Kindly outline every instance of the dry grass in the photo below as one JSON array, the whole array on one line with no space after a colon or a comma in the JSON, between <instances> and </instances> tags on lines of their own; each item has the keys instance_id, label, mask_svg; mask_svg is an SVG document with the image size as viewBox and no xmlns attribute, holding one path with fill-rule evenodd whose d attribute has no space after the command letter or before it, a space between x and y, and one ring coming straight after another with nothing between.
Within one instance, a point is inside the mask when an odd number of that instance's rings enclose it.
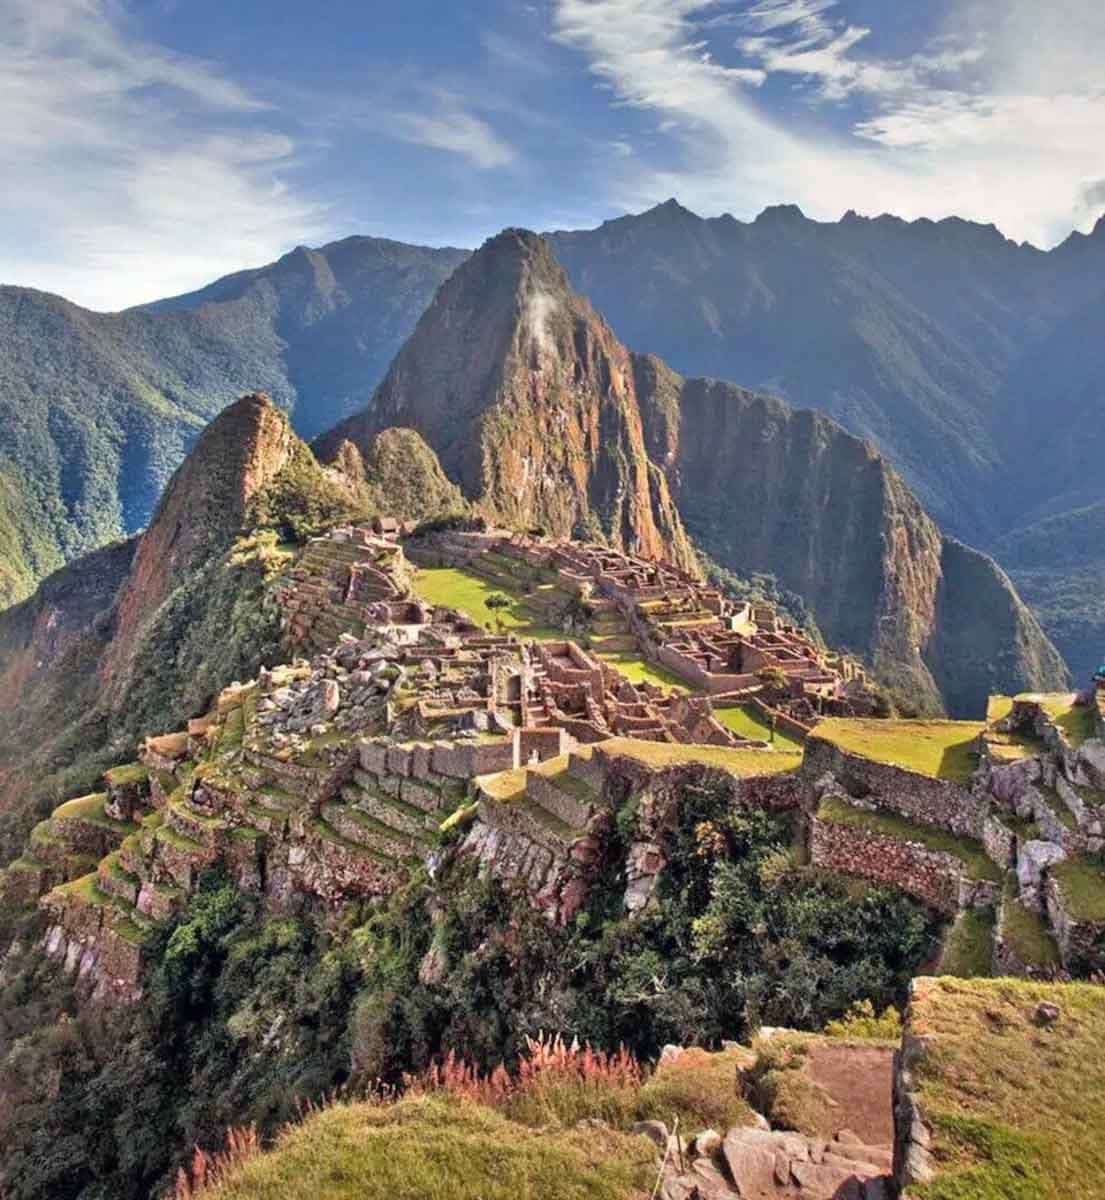
<instances>
[{"instance_id":1,"label":"dry grass","mask_svg":"<svg viewBox=\"0 0 1105 1200\"><path fill-rule=\"evenodd\" d=\"M461 1097L437 1094L408 1097L396 1103L337 1103L282 1134L271 1151L251 1156L201 1191L206 1200L629 1200L646 1193L655 1174L653 1145L646 1140L594 1126L577 1130L536 1130L511 1121L498 1112Z\"/></svg>"},{"instance_id":2,"label":"dry grass","mask_svg":"<svg viewBox=\"0 0 1105 1200\"><path fill-rule=\"evenodd\" d=\"M654 1119L663 1120L670 1130L677 1118L680 1129L690 1134L709 1128L722 1132L733 1126L751 1123L752 1109L737 1091L737 1069L749 1065L752 1055L743 1049L710 1053L698 1048L689 1048L676 1058L661 1065L640 1090L635 1115L638 1120Z\"/></svg>"},{"instance_id":3,"label":"dry grass","mask_svg":"<svg viewBox=\"0 0 1105 1200\"><path fill-rule=\"evenodd\" d=\"M934 1183L910 1189L917 1200L1063 1200L1105 1198L1105 989L1091 984L1047 984L1016 980L939 980L919 980L911 1007L911 1032L926 1039L930 1048L917 1073L922 1105L935 1127L935 1151L945 1171ZM1040 1027L1033 1016L1040 1001L1057 1004L1062 1014L1054 1028Z\"/></svg>"},{"instance_id":4,"label":"dry grass","mask_svg":"<svg viewBox=\"0 0 1105 1200\"><path fill-rule=\"evenodd\" d=\"M900 767L933 777L960 783L967 783L978 765L977 740L985 725L979 722L855 719L831 718L818 723L812 734L831 742L846 751L880 762Z\"/></svg>"}]
</instances>

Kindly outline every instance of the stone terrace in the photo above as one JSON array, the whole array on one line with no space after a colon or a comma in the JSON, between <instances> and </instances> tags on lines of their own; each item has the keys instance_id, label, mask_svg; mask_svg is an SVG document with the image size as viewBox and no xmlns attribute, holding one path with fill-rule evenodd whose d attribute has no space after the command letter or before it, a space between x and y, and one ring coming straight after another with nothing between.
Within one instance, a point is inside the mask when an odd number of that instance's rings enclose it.
<instances>
[{"instance_id":1,"label":"stone terrace","mask_svg":"<svg viewBox=\"0 0 1105 1200\"><path fill-rule=\"evenodd\" d=\"M828 725L816 729L807 743L803 773L817 800L811 833L813 863L902 887L950 916L972 907L993 913L995 973L1052 974L1057 966L1079 975L1105 969L1105 747L1097 721L1096 692L1081 695L994 698L986 727L944 722L946 778L938 767L922 768L920 746L928 738L939 748L940 723L866 722L859 738L852 723L842 725L840 745ZM975 748L975 769L964 771L959 759L968 745ZM914 723L919 728L911 743L906 736Z\"/></svg>"}]
</instances>

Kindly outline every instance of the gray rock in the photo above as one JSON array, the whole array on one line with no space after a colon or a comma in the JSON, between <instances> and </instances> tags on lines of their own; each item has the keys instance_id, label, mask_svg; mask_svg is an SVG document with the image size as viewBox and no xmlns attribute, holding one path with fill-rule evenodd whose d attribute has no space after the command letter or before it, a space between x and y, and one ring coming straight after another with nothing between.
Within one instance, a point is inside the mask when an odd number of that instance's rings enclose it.
<instances>
[{"instance_id":1,"label":"gray rock","mask_svg":"<svg viewBox=\"0 0 1105 1200\"><path fill-rule=\"evenodd\" d=\"M645 1136L654 1142L659 1149L664 1150L668 1146L669 1134L666 1126L663 1122L656 1120L648 1120L635 1123L631 1128L632 1133Z\"/></svg>"},{"instance_id":2,"label":"gray rock","mask_svg":"<svg viewBox=\"0 0 1105 1200\"><path fill-rule=\"evenodd\" d=\"M1043 1026L1052 1026L1057 1023L1063 1013L1059 1006L1048 1002L1040 1002L1037 1006L1035 1010L1034 1018L1037 1024Z\"/></svg>"}]
</instances>

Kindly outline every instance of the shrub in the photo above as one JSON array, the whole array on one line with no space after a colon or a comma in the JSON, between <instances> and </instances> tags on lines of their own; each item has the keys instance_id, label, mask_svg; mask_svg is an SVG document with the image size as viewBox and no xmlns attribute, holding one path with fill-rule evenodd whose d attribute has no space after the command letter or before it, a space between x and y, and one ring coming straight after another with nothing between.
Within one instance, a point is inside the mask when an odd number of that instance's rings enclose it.
<instances>
[{"instance_id":1,"label":"shrub","mask_svg":"<svg viewBox=\"0 0 1105 1200\"><path fill-rule=\"evenodd\" d=\"M846 1039L865 1039L895 1041L900 1040L902 1032L901 1015L895 1007L889 1006L878 1016L871 1001L866 999L852 1004L844 1018L828 1022L824 1032L830 1037Z\"/></svg>"}]
</instances>

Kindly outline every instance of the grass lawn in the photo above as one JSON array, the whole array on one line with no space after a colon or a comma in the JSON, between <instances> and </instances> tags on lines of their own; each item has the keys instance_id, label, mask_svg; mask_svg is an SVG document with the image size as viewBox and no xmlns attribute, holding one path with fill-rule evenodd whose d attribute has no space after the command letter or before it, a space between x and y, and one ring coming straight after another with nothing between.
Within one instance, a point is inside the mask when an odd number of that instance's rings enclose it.
<instances>
[{"instance_id":1,"label":"grass lawn","mask_svg":"<svg viewBox=\"0 0 1105 1200\"><path fill-rule=\"evenodd\" d=\"M1057 967L1061 964L1058 946L1039 913L1019 903L1016 886L1010 883L1006 886L1002 911L1002 935L1019 959L1026 964L1044 967Z\"/></svg>"},{"instance_id":2,"label":"grass lawn","mask_svg":"<svg viewBox=\"0 0 1105 1200\"><path fill-rule=\"evenodd\" d=\"M501 622L502 631L537 640L562 640L566 636L563 632L541 625L526 607L523 592L500 586L472 573L457 568L424 568L417 571L414 582L415 590L427 603L462 610L471 620L496 633ZM498 594L511 601L509 607L492 610L485 605L488 597Z\"/></svg>"},{"instance_id":3,"label":"grass lawn","mask_svg":"<svg viewBox=\"0 0 1105 1200\"><path fill-rule=\"evenodd\" d=\"M1076 920L1094 923L1105 923L1105 872L1100 865L1083 860L1069 859L1051 868L1051 874L1058 882L1072 915Z\"/></svg>"},{"instance_id":4,"label":"grass lawn","mask_svg":"<svg viewBox=\"0 0 1105 1200\"><path fill-rule=\"evenodd\" d=\"M938 974L964 978L989 977L992 972L992 961L995 914L992 909L979 910L969 909L962 912L949 928L937 969Z\"/></svg>"},{"instance_id":5,"label":"grass lawn","mask_svg":"<svg viewBox=\"0 0 1105 1200\"><path fill-rule=\"evenodd\" d=\"M691 690L677 675L661 666L650 663L639 654L632 651L618 651L604 652L598 651L595 655L603 660L635 684L646 682L665 688L670 691L687 692Z\"/></svg>"},{"instance_id":6,"label":"grass lawn","mask_svg":"<svg viewBox=\"0 0 1105 1200\"><path fill-rule=\"evenodd\" d=\"M491 1109L460 1099L432 1096L405 1099L394 1104L335 1104L281 1135L273 1150L254 1156L232 1171L226 1181L202 1192L206 1200L580 1200L624 1200L647 1195L655 1174L653 1145L647 1140L600 1127L535 1130L510 1120Z\"/></svg>"},{"instance_id":7,"label":"grass lawn","mask_svg":"<svg viewBox=\"0 0 1105 1200\"><path fill-rule=\"evenodd\" d=\"M714 709L715 715L722 724L740 736L756 740L771 741L770 728L757 709L750 705ZM788 736L780 730L776 730L774 745L777 750L795 753L802 753L802 745Z\"/></svg>"},{"instance_id":8,"label":"grass lawn","mask_svg":"<svg viewBox=\"0 0 1105 1200\"><path fill-rule=\"evenodd\" d=\"M948 853L961 860L972 878L999 882L1002 877L1001 869L986 855L981 843L968 838L961 838L932 826L916 824L896 814L881 811L873 812L855 807L835 798L830 797L822 801L817 818L834 824L854 827L902 841L919 843L929 849Z\"/></svg>"},{"instance_id":9,"label":"grass lawn","mask_svg":"<svg viewBox=\"0 0 1105 1200\"><path fill-rule=\"evenodd\" d=\"M801 764L801 755L772 751L745 750L719 746L664 743L625 738L613 738L597 744L605 751L634 758L651 766L658 767L695 763L724 769L738 776L747 778L761 775L776 774L794 770Z\"/></svg>"},{"instance_id":10,"label":"grass lawn","mask_svg":"<svg viewBox=\"0 0 1105 1200\"><path fill-rule=\"evenodd\" d=\"M1105 989L1087 984L1048 984L1012 979L978 980L918 980L911 1004L911 1033L926 1040L930 1050L915 1070L922 1108L933 1125L933 1150L942 1172L931 1182L908 1189L919 1200L1068 1200L1101 1200L1105 1192L1105 1014ZM1037 1026L1033 1015L1041 1000L1058 1005L1061 1015L1053 1029Z\"/></svg>"},{"instance_id":11,"label":"grass lawn","mask_svg":"<svg viewBox=\"0 0 1105 1200\"><path fill-rule=\"evenodd\" d=\"M967 783L978 764L977 738L986 726L979 722L857 719L829 718L816 725L812 734L833 743L846 751L880 762L905 768L926 775L959 783Z\"/></svg>"}]
</instances>

